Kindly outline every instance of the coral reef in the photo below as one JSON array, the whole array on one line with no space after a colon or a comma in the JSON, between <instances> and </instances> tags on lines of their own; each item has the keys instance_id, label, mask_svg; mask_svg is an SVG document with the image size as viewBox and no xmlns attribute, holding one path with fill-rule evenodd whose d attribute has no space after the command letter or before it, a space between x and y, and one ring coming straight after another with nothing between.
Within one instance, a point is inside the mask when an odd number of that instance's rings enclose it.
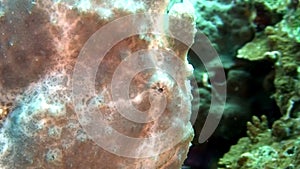
<instances>
[{"instance_id":1,"label":"coral reef","mask_svg":"<svg viewBox=\"0 0 300 169\"><path fill-rule=\"evenodd\" d=\"M299 15L300 7L298 1L277 1L273 2L265 1L256 1L268 9L276 13L283 15L282 20L273 26L267 26L262 32L257 34L253 41L248 43L238 51L237 57L243 59L253 62L268 62L273 64L274 71L269 73L275 79L273 80L275 90L272 96L280 110L281 114L281 118L271 123L267 124L266 116L262 116L260 121L257 117L253 117L252 123L247 123L248 130L247 131L248 137L244 137L239 140L237 144L232 146L229 152L220 159L218 164L219 168L287 168L291 169L300 167L299 160L299 103L299 61L300 55L299 51L300 47L299 40L299 29L300 25L298 21L294 20ZM273 127L269 129L268 125ZM266 113L261 111L261 114Z\"/></svg>"},{"instance_id":2,"label":"coral reef","mask_svg":"<svg viewBox=\"0 0 300 169\"><path fill-rule=\"evenodd\" d=\"M231 70L234 63L233 58L236 54L236 50L253 38L255 30L255 26L253 23L255 16L255 8L251 1L219 1L197 0L192 0L196 10L196 17L197 15L196 25L198 32L202 32L207 36L214 46L220 56L224 67L219 67L211 66L217 71L224 68L229 71L227 79L228 95L227 100L221 121L213 136L210 140L213 145L212 140L221 139L220 142L225 142L231 139L238 138L246 126L242 124L245 122L251 117L249 108L250 104L248 87L253 83L248 83L251 78L245 70ZM207 72L201 62L194 55L192 51L190 53L190 63L192 63L195 68L195 75L198 81L200 99L199 104L199 113L196 121L194 125L195 133L195 138L197 138L205 121L210 106L211 96L210 91L212 90L206 77L208 73L214 74L214 72ZM198 158L206 158L206 154L211 154L215 147L210 148L204 148L203 154L204 155ZM202 147L209 147L209 145L198 145L198 141L194 139L193 144ZM202 43L196 33L195 43ZM198 164L201 166L194 166L197 167L203 167L208 164ZM211 108L217 110L221 107L211 107ZM214 59L209 64L214 65ZM221 84L226 82L218 82ZM243 110L244 113L239 113ZM243 93L245 94L239 94L239 92ZM220 147L220 152L222 151Z\"/></svg>"},{"instance_id":3,"label":"coral reef","mask_svg":"<svg viewBox=\"0 0 300 169\"><path fill-rule=\"evenodd\" d=\"M227 57L232 58L235 54L236 50L253 38L254 34L254 26L253 22L255 15L255 9L253 4L249 1L242 1L238 0L234 1L219 1L197 0L190 1L194 4L196 11L197 20L196 21L197 29L207 35L210 40L215 46L214 46L220 55L225 55L224 59ZM196 43L197 41L197 35L196 37Z\"/></svg>"},{"instance_id":4,"label":"coral reef","mask_svg":"<svg viewBox=\"0 0 300 169\"><path fill-rule=\"evenodd\" d=\"M299 137L299 119L291 119L287 120L281 119L274 123L272 129L268 129L267 125L267 121L265 116L261 116L261 121L256 117L254 115L252 123L248 122L247 127L248 125L248 137L241 138L236 145L232 146L230 150L224 157L220 159L218 165L220 169L231 168L229 169L242 168L288 168L292 169L295 168L299 168L300 164L298 155L300 146Z\"/></svg>"},{"instance_id":5,"label":"coral reef","mask_svg":"<svg viewBox=\"0 0 300 169\"><path fill-rule=\"evenodd\" d=\"M212 138L205 145L197 145L196 141L192 142L197 146L192 147L191 151L198 151L198 158L207 159L208 155L211 159L223 156L222 152L228 152L219 162L218 167L223 168L283 168L298 168L296 155L286 156L279 144L283 141L288 146L294 141L296 147L298 143L296 138L299 109L299 63L299 23L297 19L299 14L299 1L278 0L272 1L255 0L251 1L199 1L193 1L198 10L197 30L204 32L215 45L221 57L226 71L228 92L227 102L222 119ZM196 68L198 84L201 88L200 93L200 106L198 118L194 126L196 138L207 114L210 104L210 87L204 67L198 60L193 58L193 52L190 59ZM218 168L211 160L208 164L200 164L192 160L187 163L197 168ZM252 123L248 123L253 115L260 116L264 114L268 117L268 123L263 115L261 126L258 118L254 118ZM266 153L270 153L270 158L266 158ZM246 132L248 126L248 137L245 138ZM233 145L230 150L225 148ZM235 27L235 22L240 26ZM239 138L242 139L235 145Z\"/></svg>"},{"instance_id":6,"label":"coral reef","mask_svg":"<svg viewBox=\"0 0 300 169\"><path fill-rule=\"evenodd\" d=\"M290 28L288 24L284 24L290 19L287 18L293 17L299 13L299 9L290 13L287 13L283 20L274 26L267 26L263 33L256 36L254 40L246 44L243 48L238 51L238 58L246 59L251 61L268 60L274 62L275 70L275 78L274 83L276 90L274 97L283 114L286 116L289 116L292 103L298 101L299 94L296 92L298 87L297 82L298 76L299 54L299 42L296 41L298 36L287 33L284 27L288 27L291 31L289 32L297 32L300 24L295 27L294 25ZM294 24L297 24L295 21Z\"/></svg>"},{"instance_id":7,"label":"coral reef","mask_svg":"<svg viewBox=\"0 0 300 169\"><path fill-rule=\"evenodd\" d=\"M265 1L206 1L196 0L191 2L193 2L197 12L197 30L206 34L215 46L220 55L224 67L213 66L216 72L220 69L225 68L227 81L218 83L227 83L227 101L222 118L217 129L207 143L201 145L197 144L197 140L193 141L194 145L191 150L191 159L193 158L193 151L198 151L198 158L206 159L210 157L209 164L201 164L191 160L186 162L187 164L196 168L212 168L216 167L215 163L225 152L229 151L229 147L233 144L240 138L246 135L246 123L250 120L253 115L261 116L263 111L267 115L271 125L280 115L278 108L274 100L270 96L274 95L275 89L273 82L275 74L274 65L277 57L280 57L281 53L271 50L265 49L264 43L267 43L264 38L256 39L261 36L265 30L281 21L283 15L287 13L286 6L288 2L284 3L285 7L277 11L269 8L266 4L273 4ZM199 104L199 113L194 127L196 139L203 125L209 109L219 109L219 107L210 106L211 96L210 92L212 89L206 75L213 72L206 72L205 67L201 62L195 58L192 50L189 59L195 68L195 75L198 81L200 99ZM201 43L196 36L195 43ZM211 60L209 64L214 65L214 60ZM243 51L248 46L252 49ZM240 56L247 55L247 60Z\"/></svg>"}]
</instances>

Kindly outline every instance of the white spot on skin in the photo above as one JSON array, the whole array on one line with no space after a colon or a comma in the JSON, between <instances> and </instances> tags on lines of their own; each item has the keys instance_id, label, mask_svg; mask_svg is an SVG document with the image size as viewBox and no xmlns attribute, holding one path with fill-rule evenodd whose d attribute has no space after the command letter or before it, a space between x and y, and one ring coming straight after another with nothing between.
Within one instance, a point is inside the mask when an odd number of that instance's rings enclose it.
<instances>
[{"instance_id":1,"label":"white spot on skin","mask_svg":"<svg viewBox=\"0 0 300 169\"><path fill-rule=\"evenodd\" d=\"M92 5L91 5L90 1L84 0L80 0L76 6L77 6L77 8L84 12L85 12L91 9Z\"/></svg>"},{"instance_id":2,"label":"white spot on skin","mask_svg":"<svg viewBox=\"0 0 300 169\"><path fill-rule=\"evenodd\" d=\"M145 90L144 92L143 92L139 94L135 97L134 98L133 100L132 98L132 102L136 104L140 104L143 100L143 99L147 93Z\"/></svg>"},{"instance_id":3,"label":"white spot on skin","mask_svg":"<svg viewBox=\"0 0 300 169\"><path fill-rule=\"evenodd\" d=\"M172 78L171 79L170 75L162 71L157 71L150 79L150 86L157 84L162 84L162 86L164 86L168 89L170 90L171 89L174 87L174 82Z\"/></svg>"}]
</instances>

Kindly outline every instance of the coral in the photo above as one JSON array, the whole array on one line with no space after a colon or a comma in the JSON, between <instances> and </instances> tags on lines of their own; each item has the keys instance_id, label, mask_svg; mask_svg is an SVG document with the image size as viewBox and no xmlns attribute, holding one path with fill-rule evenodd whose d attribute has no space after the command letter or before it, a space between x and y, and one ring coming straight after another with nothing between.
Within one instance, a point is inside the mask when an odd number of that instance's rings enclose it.
<instances>
[{"instance_id":1,"label":"coral","mask_svg":"<svg viewBox=\"0 0 300 169\"><path fill-rule=\"evenodd\" d=\"M254 21L256 28L257 31L261 31L265 29L268 26L273 26L277 23L282 20L283 16L291 10L294 10L295 6L295 1L283 0L278 0L272 1L266 0L268 1L259 0L255 0L254 3L254 5L256 9L256 17Z\"/></svg>"},{"instance_id":2,"label":"coral","mask_svg":"<svg viewBox=\"0 0 300 169\"><path fill-rule=\"evenodd\" d=\"M298 28L292 27L284 22L287 22L289 17L293 17L296 11L292 11L293 15L289 13L287 13L283 20L274 26L269 26L265 29L263 33L256 36L254 40L248 43L242 48L238 52L237 58L246 59L252 61L270 60L271 62L275 62L275 77L274 84L277 92L273 96L281 110L282 114L289 116L290 112L287 110L290 110L289 106L295 101L293 100L298 100L299 94L294 91L298 91L298 87L297 83L298 79L297 72L299 63L299 59L300 54L298 50L300 46L295 38L299 36L294 35L292 36L285 31L283 27L287 27L293 31L291 32L297 32Z\"/></svg>"},{"instance_id":3,"label":"coral","mask_svg":"<svg viewBox=\"0 0 300 169\"><path fill-rule=\"evenodd\" d=\"M215 46L214 46L219 53L219 54L231 57L235 55L236 50L241 47L245 43L253 38L254 34L254 27L253 22L255 14L255 9L253 5L250 1L239 1L241 0L227 2L225 1L219 1L197 0L192 0L196 10L197 22L196 20L197 29L207 35L210 40ZM196 40L197 42L197 35Z\"/></svg>"},{"instance_id":4,"label":"coral","mask_svg":"<svg viewBox=\"0 0 300 169\"><path fill-rule=\"evenodd\" d=\"M247 131L248 137L244 137L239 140L237 144L232 146L229 152L220 159L219 164L219 168L229 168L233 169L238 168L287 168L291 169L300 167L299 158L299 150L300 146L299 137L299 82L300 46L298 38L299 36L297 32L299 28L299 22L292 20L299 15L299 5L293 1L282 1L283 5L277 1L272 4L275 6L270 6L269 1L259 2L267 6L267 8L282 14L282 20L274 26L267 26L262 33L257 34L254 40L247 44L238 51L237 57L243 59L253 62L268 62L273 64L274 72L271 72L274 77L274 85L275 91L273 91L272 97L275 101L281 112L281 118L271 124L272 128L268 129L266 123L266 118L262 116L262 121L260 121L255 116L252 123L247 123L248 130Z\"/></svg>"},{"instance_id":5,"label":"coral","mask_svg":"<svg viewBox=\"0 0 300 169\"><path fill-rule=\"evenodd\" d=\"M263 6L265 6L268 10L277 12L278 13L286 13L288 9L288 4L291 2L288 0L255 0L255 3L263 4Z\"/></svg>"},{"instance_id":6,"label":"coral","mask_svg":"<svg viewBox=\"0 0 300 169\"><path fill-rule=\"evenodd\" d=\"M258 139L260 133L262 133L268 129L268 126L267 117L263 115L261 118L261 122L258 118L259 117L253 116L252 119L252 124L251 122L247 122L247 126L248 130L247 129L247 134L250 139L252 143L257 143L259 141L259 137Z\"/></svg>"},{"instance_id":7,"label":"coral","mask_svg":"<svg viewBox=\"0 0 300 169\"><path fill-rule=\"evenodd\" d=\"M293 10L285 16L284 20L279 24L280 29L282 29L282 31L287 33L289 37L293 39L297 42L300 43L300 39L299 35L300 29L300 22L298 18L300 17L300 13L299 8L300 10L300 5L298 5L298 9L297 10Z\"/></svg>"},{"instance_id":8,"label":"coral","mask_svg":"<svg viewBox=\"0 0 300 169\"><path fill-rule=\"evenodd\" d=\"M264 54L270 50L267 46L268 42L268 40L264 37L257 36L254 40L248 43L242 48L238 50L237 58L250 60L251 61L261 60L264 59L268 59L268 56ZM251 51L250 53L248 52Z\"/></svg>"},{"instance_id":9,"label":"coral","mask_svg":"<svg viewBox=\"0 0 300 169\"><path fill-rule=\"evenodd\" d=\"M242 169L246 168L250 169L259 168L299 168L300 164L298 155L300 146L299 137L299 132L289 133L291 134L282 138L282 134L278 134L277 132L285 130L287 131L291 129L285 125L281 125L279 128L278 123L282 124L287 123L282 119L275 122L271 130L266 127L266 120L264 116L262 122L259 122L258 118L254 117L252 123L248 123L248 137L241 138L236 145L232 146L229 152L225 154L223 158L220 159L218 165L220 169L238 169L236 168ZM288 123L291 124L299 126L299 121L293 121Z\"/></svg>"}]
</instances>

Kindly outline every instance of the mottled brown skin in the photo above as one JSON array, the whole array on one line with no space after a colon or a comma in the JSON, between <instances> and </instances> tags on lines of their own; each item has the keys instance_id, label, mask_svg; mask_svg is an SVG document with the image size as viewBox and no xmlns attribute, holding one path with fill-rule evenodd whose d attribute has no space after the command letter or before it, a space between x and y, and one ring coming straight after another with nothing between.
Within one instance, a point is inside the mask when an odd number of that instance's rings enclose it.
<instances>
[{"instance_id":1,"label":"mottled brown skin","mask_svg":"<svg viewBox=\"0 0 300 169\"><path fill-rule=\"evenodd\" d=\"M35 110L23 111L23 107L29 105L36 98L30 96L30 91L27 101L22 102L22 97L16 104L14 110L7 119L4 129L5 137L12 142L6 152L1 152L0 166L5 168L28 168L67 169L71 168L84 169L88 168L92 169L145 168L154 168L171 169L180 168L186 156L193 134L190 133L171 149L153 158L129 158L116 155L106 151L89 138L80 125L72 104L68 101L63 99L65 93L57 90L57 96L49 96L50 101L62 104L64 108L59 116L55 116L48 110ZM31 8L28 14L27 4L16 1L18 5L14 7L15 15L6 14L0 18L0 24L5 26L0 27L0 32L5 32L5 36L0 37L1 43L5 44L0 51L0 59L5 61L0 63L1 79L1 86L9 94L16 96L28 88L31 89L52 72L60 72L64 70L67 77L71 76L78 55L82 47L91 35L107 22L102 20L93 12L81 13L75 9L69 9L59 4L57 10L63 13L64 23L72 27L67 31L50 21L49 16L52 12L47 0ZM149 42L139 39L137 35L123 40L113 47L105 57L110 59L104 59L103 66L99 67L95 87L98 92L102 91L110 82L113 72L122 60L121 54L123 50L132 52L147 48ZM152 124L140 124L132 122L116 113L111 124L117 131L132 137L146 137L154 131L158 132L167 128L166 124L148 131ZM169 91L166 87L153 83L152 89L160 93ZM180 47L177 51L181 58L184 58L187 47ZM166 109L164 116L159 122L163 123L166 118L172 113L170 109ZM111 113L106 105L99 107L100 112ZM129 13L116 11L114 19ZM7 43L12 36L16 38L13 45L8 47ZM57 48L59 42L65 46L62 52ZM137 76L137 80L133 82L133 87L137 85L142 77ZM20 93L13 94L8 92L22 88ZM142 109L147 109L146 105L136 105ZM66 89L71 85L64 82ZM12 18L13 24L8 23ZM101 73L105 72L105 79ZM148 105L147 101L142 103ZM7 99L7 96L0 96ZM140 92L134 88L135 92ZM158 6L154 4L153 8ZM54 98L58 96L62 98Z\"/></svg>"}]
</instances>

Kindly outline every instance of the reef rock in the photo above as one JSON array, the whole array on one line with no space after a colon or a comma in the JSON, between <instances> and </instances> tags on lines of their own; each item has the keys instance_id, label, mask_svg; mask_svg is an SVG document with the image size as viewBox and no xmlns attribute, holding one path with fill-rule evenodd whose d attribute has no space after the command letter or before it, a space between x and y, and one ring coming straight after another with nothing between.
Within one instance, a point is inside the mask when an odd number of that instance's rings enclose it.
<instances>
[{"instance_id":1,"label":"reef rock","mask_svg":"<svg viewBox=\"0 0 300 169\"><path fill-rule=\"evenodd\" d=\"M256 35L255 39L247 44L238 51L237 57L243 59L251 61L266 61L274 64L275 75L273 83L275 90L272 96L280 110L282 117L272 124L268 124L265 116L262 116L261 121L257 117L253 117L252 123L247 122L248 132L247 130L248 137L244 137L239 140L237 144L232 146L229 152L224 155L219 161L219 168L228 168L232 169L239 168L245 168L249 169L254 168L287 168L291 169L300 167L299 160L299 116L299 102L300 98L299 91L299 75L300 55L299 51L300 47L299 40L299 29L300 25L298 20L294 20L299 16L300 7L298 1L289 1L283 8L281 3L271 1L275 5L268 7L278 12L284 10L282 20L273 26L267 26L262 33ZM268 4L267 0L264 5Z\"/></svg>"}]
</instances>

